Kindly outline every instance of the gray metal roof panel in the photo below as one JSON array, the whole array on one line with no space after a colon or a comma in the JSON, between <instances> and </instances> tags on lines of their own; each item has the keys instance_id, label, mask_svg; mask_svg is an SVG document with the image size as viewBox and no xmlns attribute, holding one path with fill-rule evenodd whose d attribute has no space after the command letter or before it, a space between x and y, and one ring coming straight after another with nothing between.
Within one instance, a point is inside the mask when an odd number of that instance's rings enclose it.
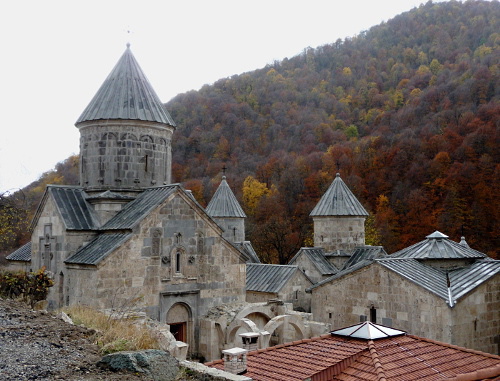
<instances>
[{"instance_id":1,"label":"gray metal roof panel","mask_svg":"<svg viewBox=\"0 0 500 381\"><path fill-rule=\"evenodd\" d=\"M99 199L116 200L132 200L136 198L133 196L124 195L108 190L102 193L90 196L87 196L87 200Z\"/></svg>"},{"instance_id":2,"label":"gray metal roof panel","mask_svg":"<svg viewBox=\"0 0 500 381\"><path fill-rule=\"evenodd\" d=\"M88 244L82 247L73 255L65 260L65 263L72 264L96 265L110 254L114 250L122 245L124 242L132 237L133 233L117 233L113 234L102 234L98 236Z\"/></svg>"},{"instance_id":3,"label":"gray metal roof panel","mask_svg":"<svg viewBox=\"0 0 500 381\"><path fill-rule=\"evenodd\" d=\"M368 213L362 205L342 180L337 172L336 177L328 189L314 208L310 214L310 216L368 216Z\"/></svg>"},{"instance_id":4,"label":"gray metal roof panel","mask_svg":"<svg viewBox=\"0 0 500 381\"><path fill-rule=\"evenodd\" d=\"M131 229L144 218L156 207L179 188L179 185L175 184L176 185L171 185L146 189L138 195L136 199L126 204L122 210L105 224L102 228L102 230L110 230Z\"/></svg>"},{"instance_id":5,"label":"gray metal roof panel","mask_svg":"<svg viewBox=\"0 0 500 381\"><path fill-rule=\"evenodd\" d=\"M449 298L446 272L423 264L417 260L412 258L381 258L383 259L367 260L363 260L329 278L317 283L306 291L308 291L345 276L371 264L379 264L427 290L448 302ZM460 269L449 271L450 286L452 299L456 301L463 296L494 276L500 273L500 261L487 258L478 260L471 265Z\"/></svg>"},{"instance_id":6,"label":"gray metal roof panel","mask_svg":"<svg viewBox=\"0 0 500 381\"><path fill-rule=\"evenodd\" d=\"M206 208L206 213L212 217L232 217L245 218L246 215L240 205L229 186L226 179L224 175L220 184Z\"/></svg>"},{"instance_id":7,"label":"gray metal roof panel","mask_svg":"<svg viewBox=\"0 0 500 381\"><path fill-rule=\"evenodd\" d=\"M478 260L469 266L461 269L454 270L449 273L452 294L455 299L459 299L460 298L494 276L500 273L500 261L487 258L488 259Z\"/></svg>"},{"instance_id":8,"label":"gray metal roof panel","mask_svg":"<svg viewBox=\"0 0 500 381\"><path fill-rule=\"evenodd\" d=\"M311 261L322 275L327 275L336 274L339 270L336 268L325 259L324 249L315 247L302 247L297 253L289 262L290 265L294 263L299 257L302 254L306 255Z\"/></svg>"},{"instance_id":9,"label":"gray metal roof panel","mask_svg":"<svg viewBox=\"0 0 500 381\"><path fill-rule=\"evenodd\" d=\"M129 120L137 120L157 122L175 127L175 123L155 92L136 60L128 45L126 50L91 101L76 122L78 124L86 121L116 119Z\"/></svg>"},{"instance_id":10,"label":"gray metal roof panel","mask_svg":"<svg viewBox=\"0 0 500 381\"><path fill-rule=\"evenodd\" d=\"M31 261L31 255L32 257L31 249L32 245L30 240L29 242L19 248L10 254L6 257L7 260L16 261L22 261L27 262Z\"/></svg>"},{"instance_id":11,"label":"gray metal roof panel","mask_svg":"<svg viewBox=\"0 0 500 381\"><path fill-rule=\"evenodd\" d=\"M279 292L282 288L295 273L297 271L299 271L297 266L283 265L259 264L252 263L247 264L246 279L246 290L249 291L275 293Z\"/></svg>"},{"instance_id":12,"label":"gray metal roof panel","mask_svg":"<svg viewBox=\"0 0 500 381\"><path fill-rule=\"evenodd\" d=\"M422 287L442 298L448 301L448 290L447 286L446 273L433 267L425 265L414 259L391 258L387 259L379 259L375 261L405 278Z\"/></svg>"},{"instance_id":13,"label":"gray metal roof panel","mask_svg":"<svg viewBox=\"0 0 500 381\"><path fill-rule=\"evenodd\" d=\"M354 272L365 267L374 263L372 260L361 260L363 261L358 262L352 266L347 269L340 271L333 275L313 285L313 286L306 290L308 292L315 288L316 288L337 279Z\"/></svg>"},{"instance_id":14,"label":"gray metal roof panel","mask_svg":"<svg viewBox=\"0 0 500 381\"><path fill-rule=\"evenodd\" d=\"M250 241L245 241L241 242L237 242L233 243L233 244L238 250L246 255L249 259L246 263L261 263L259 258L252 245Z\"/></svg>"},{"instance_id":15,"label":"gray metal roof panel","mask_svg":"<svg viewBox=\"0 0 500 381\"><path fill-rule=\"evenodd\" d=\"M352 254L346 263L344 264L343 269L346 269L363 260L373 260L377 258L382 258L388 256L382 246L372 246L366 245L364 246L359 246L355 248Z\"/></svg>"},{"instance_id":16,"label":"gray metal roof panel","mask_svg":"<svg viewBox=\"0 0 500 381\"><path fill-rule=\"evenodd\" d=\"M436 231L436 232L426 237L426 239L411 246L392 254L391 257L404 258L429 259L440 259L451 258L455 259L472 258L483 258L487 257L486 255L469 247L451 240L445 235Z\"/></svg>"},{"instance_id":17,"label":"gray metal roof panel","mask_svg":"<svg viewBox=\"0 0 500 381\"><path fill-rule=\"evenodd\" d=\"M98 223L91 205L86 200L87 195L86 194L81 187L60 186L54 185L48 185L47 190L52 196L60 213L67 230L94 230L98 228Z\"/></svg>"}]
</instances>

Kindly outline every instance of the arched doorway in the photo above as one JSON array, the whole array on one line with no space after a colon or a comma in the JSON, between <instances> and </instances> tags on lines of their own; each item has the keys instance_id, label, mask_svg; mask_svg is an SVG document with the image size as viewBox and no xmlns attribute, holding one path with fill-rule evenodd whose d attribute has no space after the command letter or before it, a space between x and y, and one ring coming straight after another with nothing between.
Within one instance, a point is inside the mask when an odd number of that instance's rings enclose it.
<instances>
[{"instance_id":1,"label":"arched doorway","mask_svg":"<svg viewBox=\"0 0 500 381\"><path fill-rule=\"evenodd\" d=\"M191 326L191 310L187 304L181 303L176 303L171 307L167 313L166 319L166 323L170 326L170 331L173 335L177 341L181 341L189 344L190 340L192 327Z\"/></svg>"}]
</instances>

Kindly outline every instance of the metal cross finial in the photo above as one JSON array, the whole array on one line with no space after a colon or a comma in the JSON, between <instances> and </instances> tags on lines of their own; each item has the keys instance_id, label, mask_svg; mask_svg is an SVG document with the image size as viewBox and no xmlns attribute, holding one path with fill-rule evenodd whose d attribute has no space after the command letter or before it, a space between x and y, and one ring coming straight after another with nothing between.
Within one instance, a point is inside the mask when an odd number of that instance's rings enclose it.
<instances>
[{"instance_id":1,"label":"metal cross finial","mask_svg":"<svg viewBox=\"0 0 500 381\"><path fill-rule=\"evenodd\" d=\"M126 44L127 48L128 49L129 49L131 44L130 41L132 32L131 31L129 27L127 26L126 32L127 34L127 40L128 40Z\"/></svg>"},{"instance_id":2,"label":"metal cross finial","mask_svg":"<svg viewBox=\"0 0 500 381\"><path fill-rule=\"evenodd\" d=\"M222 167L223 175L225 175L227 169L225 165Z\"/></svg>"}]
</instances>

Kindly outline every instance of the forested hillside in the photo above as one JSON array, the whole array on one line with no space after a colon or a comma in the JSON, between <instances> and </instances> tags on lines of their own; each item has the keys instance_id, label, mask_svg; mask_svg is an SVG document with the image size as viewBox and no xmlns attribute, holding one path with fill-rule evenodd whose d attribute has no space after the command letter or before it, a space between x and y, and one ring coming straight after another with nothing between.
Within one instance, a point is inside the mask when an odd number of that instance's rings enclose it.
<instances>
[{"instance_id":1,"label":"forested hillside","mask_svg":"<svg viewBox=\"0 0 500 381\"><path fill-rule=\"evenodd\" d=\"M499 209L499 101L500 5L497 0L435 3L430 2L359 34L315 49L307 48L300 54L255 71L220 80L199 90L178 95L166 105L178 125L173 142L173 177L192 191L203 206L207 204L220 181L223 166L230 184L248 215L247 235L264 261L284 263L302 246L312 244L312 223L309 213L338 172L371 214L367 222L367 243L383 245L390 253L419 241L437 229L458 241L463 234L471 247L496 257L498 253ZM66 171L70 160L58 170ZM48 175L57 178L57 169Z\"/></svg>"},{"instance_id":2,"label":"forested hillside","mask_svg":"<svg viewBox=\"0 0 500 381\"><path fill-rule=\"evenodd\" d=\"M179 95L166 105L179 126L174 139L174 178L189 185L202 203L207 203L220 179L222 166L226 165L228 179L251 218L249 237L262 253L278 255L271 245L279 239L292 246L311 234L309 212L338 172L374 217L368 224L370 243L382 243L389 253L419 241L437 229L458 241L463 233L472 247L494 255L498 249L499 141L498 133L500 109L498 89L500 28L500 6L498 2L470 1L426 4L351 38L314 49L308 48L300 55L252 72L220 80L199 90ZM249 193L253 203L244 202Z\"/></svg>"}]
</instances>

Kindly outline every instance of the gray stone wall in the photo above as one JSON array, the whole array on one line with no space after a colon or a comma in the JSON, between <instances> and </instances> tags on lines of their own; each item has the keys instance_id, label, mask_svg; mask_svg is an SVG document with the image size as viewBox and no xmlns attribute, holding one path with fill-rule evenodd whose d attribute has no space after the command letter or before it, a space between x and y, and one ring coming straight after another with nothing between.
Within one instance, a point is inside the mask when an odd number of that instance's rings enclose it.
<instances>
[{"instance_id":1,"label":"gray stone wall","mask_svg":"<svg viewBox=\"0 0 500 381\"><path fill-rule=\"evenodd\" d=\"M494 278L476 288L462 299L459 300L452 310L452 320L453 324L452 335L452 343L461 346L499 355L499 347L498 338L500 334L500 274L497 274Z\"/></svg>"},{"instance_id":2,"label":"gray stone wall","mask_svg":"<svg viewBox=\"0 0 500 381\"><path fill-rule=\"evenodd\" d=\"M326 252L338 250L350 251L356 247L356 246L365 245L365 229L364 225L365 219L364 217L334 216L330 217L314 217L314 246L324 248Z\"/></svg>"},{"instance_id":3,"label":"gray stone wall","mask_svg":"<svg viewBox=\"0 0 500 381\"><path fill-rule=\"evenodd\" d=\"M80 136L80 183L86 189L135 189L171 183L171 139L173 128L159 123L139 121L93 121L79 124Z\"/></svg>"},{"instance_id":4,"label":"gray stone wall","mask_svg":"<svg viewBox=\"0 0 500 381\"><path fill-rule=\"evenodd\" d=\"M217 223L223 230L223 237L231 242L241 242L245 241L245 218L222 218L214 217L214 219Z\"/></svg>"},{"instance_id":5,"label":"gray stone wall","mask_svg":"<svg viewBox=\"0 0 500 381\"><path fill-rule=\"evenodd\" d=\"M95 268L91 267L87 270L80 265L79 269L71 272L72 289L70 295L70 302L92 305L102 309L117 308L124 306L132 306L143 309L151 317L162 322L166 321L169 311L177 306L185 307L186 339L192 353L196 353L199 334L198 318L215 305L244 301L245 291L246 267L237 250L220 237L220 228L202 212L197 210L192 200L179 192L163 203L136 227L134 236L109 255Z\"/></svg>"},{"instance_id":6,"label":"gray stone wall","mask_svg":"<svg viewBox=\"0 0 500 381\"><path fill-rule=\"evenodd\" d=\"M299 270L303 272L315 283L317 283L326 277L332 275L323 276L316 266L314 264L306 255L302 253L292 264L298 266Z\"/></svg>"},{"instance_id":7,"label":"gray stone wall","mask_svg":"<svg viewBox=\"0 0 500 381\"><path fill-rule=\"evenodd\" d=\"M299 269L290 280L280 291L278 295L278 298L286 303L292 303L294 311L298 309L304 312L311 312L311 294L305 292L306 288L312 286L311 282L302 274Z\"/></svg>"},{"instance_id":8,"label":"gray stone wall","mask_svg":"<svg viewBox=\"0 0 500 381\"><path fill-rule=\"evenodd\" d=\"M90 241L95 235L95 233L87 232L67 231L58 211L52 198L48 197L35 226L32 233L32 262L30 268L35 271L44 266L47 270L53 274L54 286L50 288L48 298L49 304L49 308L60 308L68 304L69 292L70 288L67 282L68 277L64 260L74 253L85 243Z\"/></svg>"},{"instance_id":9,"label":"gray stone wall","mask_svg":"<svg viewBox=\"0 0 500 381\"><path fill-rule=\"evenodd\" d=\"M418 336L483 351L492 352L493 331L498 332L499 305L498 300L498 282L491 282L487 285L482 285L452 308L448 307L445 300L375 263L313 290L312 295L312 312L315 320L331 324L333 330L359 323L363 318L370 321L370 308L376 308L376 323L396 328Z\"/></svg>"}]
</instances>

